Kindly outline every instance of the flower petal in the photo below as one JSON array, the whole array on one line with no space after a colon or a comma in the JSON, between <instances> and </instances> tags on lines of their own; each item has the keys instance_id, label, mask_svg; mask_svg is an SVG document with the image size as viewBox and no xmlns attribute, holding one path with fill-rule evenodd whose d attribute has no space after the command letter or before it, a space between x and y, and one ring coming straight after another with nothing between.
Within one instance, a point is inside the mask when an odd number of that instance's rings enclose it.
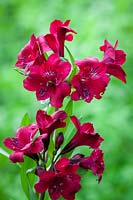
<instances>
[{"instance_id":1,"label":"flower petal","mask_svg":"<svg viewBox=\"0 0 133 200\"><path fill-rule=\"evenodd\" d=\"M54 96L52 93L50 99L51 105L55 107L55 108L59 108L62 107L62 103L64 98L70 94L70 87L66 82L62 82L60 85L55 88Z\"/></svg>"},{"instance_id":2,"label":"flower petal","mask_svg":"<svg viewBox=\"0 0 133 200\"><path fill-rule=\"evenodd\" d=\"M20 162L24 162L23 154L25 153L22 152L16 152L12 153L9 157L9 158L13 163Z\"/></svg>"},{"instance_id":3,"label":"flower petal","mask_svg":"<svg viewBox=\"0 0 133 200\"><path fill-rule=\"evenodd\" d=\"M107 64L107 73L114 76L119 79L125 83L126 83L126 74L123 69L122 69L120 65L113 64L109 64L108 66Z\"/></svg>"}]
</instances>

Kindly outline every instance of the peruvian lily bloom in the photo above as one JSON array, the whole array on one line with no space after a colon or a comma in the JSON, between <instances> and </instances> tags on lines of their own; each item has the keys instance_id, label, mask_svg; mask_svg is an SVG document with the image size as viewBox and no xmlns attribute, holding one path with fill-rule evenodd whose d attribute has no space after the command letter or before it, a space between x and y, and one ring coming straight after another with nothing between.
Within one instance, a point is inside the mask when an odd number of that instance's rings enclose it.
<instances>
[{"instance_id":1,"label":"peruvian lily bloom","mask_svg":"<svg viewBox=\"0 0 133 200\"><path fill-rule=\"evenodd\" d=\"M93 170L91 171L95 174L93 175L98 175L98 182L100 182L102 178L102 176L104 169L104 165L103 154L102 150L98 149L97 149L93 150L93 151L90 156L82 158L81 158L79 166L83 168Z\"/></svg>"},{"instance_id":2,"label":"peruvian lily bloom","mask_svg":"<svg viewBox=\"0 0 133 200\"><path fill-rule=\"evenodd\" d=\"M24 69L24 74L25 74L30 70L31 66L32 66L36 63L40 64L45 61L45 59L43 55L43 50L42 52L41 45L39 43L38 39L36 38L34 34L33 34L30 39L30 40L24 47L20 52L18 55L18 59L15 65L15 66L21 68L19 69Z\"/></svg>"},{"instance_id":3,"label":"peruvian lily bloom","mask_svg":"<svg viewBox=\"0 0 133 200\"><path fill-rule=\"evenodd\" d=\"M55 129L64 127L66 126L66 122L64 121L67 117L67 113L66 115L65 111L61 111L61 110L55 112L51 115L48 115L45 111L41 110L38 110L36 116L36 120L41 134L46 133L48 133L48 135L52 134Z\"/></svg>"},{"instance_id":4,"label":"peruvian lily bloom","mask_svg":"<svg viewBox=\"0 0 133 200\"><path fill-rule=\"evenodd\" d=\"M32 124L28 126L24 126L20 128L16 131L16 137L14 138L8 138L4 140L4 145L10 149L14 151L15 152L11 154L9 158L10 158L11 161L15 163L18 162L23 162L24 160L23 156L26 155L30 157L34 156L33 155L38 153L42 151L43 149L43 144L42 139L43 139L47 138L47 134L44 134L38 137L36 137L36 134L38 130L38 126L36 124Z\"/></svg>"},{"instance_id":5,"label":"peruvian lily bloom","mask_svg":"<svg viewBox=\"0 0 133 200\"><path fill-rule=\"evenodd\" d=\"M75 126L77 130L76 134L73 137L70 141L63 149L61 152L61 154L64 154L72 150L76 147L81 146L88 146L94 149L98 148L103 140L103 139L99 134L94 132L94 129L93 124L89 123L85 123L81 125L79 121L75 116L71 116L71 119Z\"/></svg>"},{"instance_id":6,"label":"peruvian lily bloom","mask_svg":"<svg viewBox=\"0 0 133 200\"><path fill-rule=\"evenodd\" d=\"M81 177L77 174L76 173L77 169L78 171L78 165L76 164L70 164L70 160L67 158L61 158L55 165L53 171L44 171L39 175L40 179L38 183L35 186L35 188L38 193L42 193L46 191L48 189L49 194L52 200L58 200L61 195L64 199L73 200L75 199L75 193L79 191L81 187L79 182L80 182Z\"/></svg>"},{"instance_id":7,"label":"peruvian lily bloom","mask_svg":"<svg viewBox=\"0 0 133 200\"><path fill-rule=\"evenodd\" d=\"M117 40L114 46L114 47L106 40L104 41L104 45L100 47L100 50L104 52L104 56L102 60L107 66L107 73L114 76L119 79L125 83L126 83L126 74L122 68L121 66L125 63L126 59L126 55L124 51L120 50L116 50L116 49L118 45L118 41Z\"/></svg>"},{"instance_id":8,"label":"peruvian lily bloom","mask_svg":"<svg viewBox=\"0 0 133 200\"><path fill-rule=\"evenodd\" d=\"M89 57L88 58L81 60L75 61L75 64L79 67L79 71L78 74L73 77L71 83L75 90L71 95L72 100L74 100L76 101L80 99L81 98L85 101L89 103L95 97L96 99L100 99L101 98L101 94L103 94L108 84L110 79L108 75L106 73L106 67L104 63L99 61L97 58Z\"/></svg>"},{"instance_id":9,"label":"peruvian lily bloom","mask_svg":"<svg viewBox=\"0 0 133 200\"><path fill-rule=\"evenodd\" d=\"M69 27L70 21L71 20L66 20L64 23L60 20L54 20L50 25L50 33L45 35L41 37L41 40L44 41L44 45L43 46L43 41L42 44L42 49L43 47L44 46L44 51L47 43L47 47L48 45L50 49L54 51L55 54L56 52L59 56L64 57L64 46L65 40L70 41L74 40L73 39L73 35L70 33L75 33L76 35L76 32L72 29Z\"/></svg>"},{"instance_id":10,"label":"peruvian lily bloom","mask_svg":"<svg viewBox=\"0 0 133 200\"><path fill-rule=\"evenodd\" d=\"M66 122L64 120L66 119L67 115L64 111L57 111L52 114L53 115L48 115L45 111L41 110L38 110L36 115L36 119L40 133L42 134L47 133L48 135L47 139L45 139L43 140L45 149L47 149L49 144L50 135L54 132L55 129L64 127L66 126Z\"/></svg>"},{"instance_id":11,"label":"peruvian lily bloom","mask_svg":"<svg viewBox=\"0 0 133 200\"><path fill-rule=\"evenodd\" d=\"M62 105L63 99L70 94L70 87L68 83L65 80L69 74L71 69L71 64L68 62L63 61L59 58L57 54L51 54L53 55L49 56L48 60L45 62L40 66L34 66L32 67L29 75L24 81L24 88L30 91L34 91L36 92L36 96L38 100L45 100L50 98L50 102L52 106L56 108L60 108Z\"/></svg>"}]
</instances>

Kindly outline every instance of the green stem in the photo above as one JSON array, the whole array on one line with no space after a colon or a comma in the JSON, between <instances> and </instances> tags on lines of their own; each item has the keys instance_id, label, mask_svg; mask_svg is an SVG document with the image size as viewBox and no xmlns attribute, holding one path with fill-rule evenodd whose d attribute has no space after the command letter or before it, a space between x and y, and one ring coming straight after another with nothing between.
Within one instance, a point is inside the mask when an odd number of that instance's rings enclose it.
<instances>
[{"instance_id":1,"label":"green stem","mask_svg":"<svg viewBox=\"0 0 133 200\"><path fill-rule=\"evenodd\" d=\"M40 200L44 200L45 195L45 191L44 193L41 193L40 198Z\"/></svg>"}]
</instances>

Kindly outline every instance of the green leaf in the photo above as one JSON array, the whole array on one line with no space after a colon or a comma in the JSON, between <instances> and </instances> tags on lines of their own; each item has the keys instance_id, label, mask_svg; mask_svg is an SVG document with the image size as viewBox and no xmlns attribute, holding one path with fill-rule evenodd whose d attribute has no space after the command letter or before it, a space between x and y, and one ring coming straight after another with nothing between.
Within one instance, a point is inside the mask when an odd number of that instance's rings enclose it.
<instances>
[{"instance_id":1,"label":"green leaf","mask_svg":"<svg viewBox=\"0 0 133 200\"><path fill-rule=\"evenodd\" d=\"M22 187L24 192L27 197L28 200L37 200L37 197L34 191L33 192L33 187L35 180L35 174L31 174L33 173L33 169L35 168L35 162L31 159L27 157L24 157L24 161L21 165L21 174L20 172L21 177L21 181Z\"/></svg>"},{"instance_id":2,"label":"green leaf","mask_svg":"<svg viewBox=\"0 0 133 200\"><path fill-rule=\"evenodd\" d=\"M48 154L51 161L52 161L53 157L53 152L55 147L53 139L54 137L52 134L50 137L50 141L48 149Z\"/></svg>"},{"instance_id":3,"label":"green leaf","mask_svg":"<svg viewBox=\"0 0 133 200\"><path fill-rule=\"evenodd\" d=\"M71 63L73 68L71 73L68 79L68 82L70 82L73 76L77 73L78 69L76 65L75 66L75 61L73 56L67 46L65 46L66 49L68 53Z\"/></svg>"},{"instance_id":4,"label":"green leaf","mask_svg":"<svg viewBox=\"0 0 133 200\"><path fill-rule=\"evenodd\" d=\"M48 114L51 115L55 110L55 108L51 106L48 108Z\"/></svg>"},{"instance_id":5,"label":"green leaf","mask_svg":"<svg viewBox=\"0 0 133 200\"><path fill-rule=\"evenodd\" d=\"M21 121L20 127L24 126L28 126L31 122L30 123L30 118L28 114L29 113L25 113Z\"/></svg>"},{"instance_id":6,"label":"green leaf","mask_svg":"<svg viewBox=\"0 0 133 200\"><path fill-rule=\"evenodd\" d=\"M18 68L14 68L16 72L17 71L19 74L24 75L24 71Z\"/></svg>"},{"instance_id":7,"label":"green leaf","mask_svg":"<svg viewBox=\"0 0 133 200\"><path fill-rule=\"evenodd\" d=\"M9 158L9 155L4 149L0 148L0 154L2 154L4 156Z\"/></svg>"},{"instance_id":8,"label":"green leaf","mask_svg":"<svg viewBox=\"0 0 133 200\"><path fill-rule=\"evenodd\" d=\"M69 125L70 121L70 116L72 115L73 109L73 101L70 99L65 108L65 113L66 111L68 118L67 116L66 122L66 126L64 130L65 133Z\"/></svg>"}]
</instances>

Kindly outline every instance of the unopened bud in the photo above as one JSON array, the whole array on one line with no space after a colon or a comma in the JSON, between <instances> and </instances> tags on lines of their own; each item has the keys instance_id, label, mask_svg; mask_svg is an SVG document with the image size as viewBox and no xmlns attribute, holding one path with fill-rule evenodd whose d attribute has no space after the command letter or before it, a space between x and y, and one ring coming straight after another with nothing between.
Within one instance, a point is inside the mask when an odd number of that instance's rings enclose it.
<instances>
[{"instance_id":1,"label":"unopened bud","mask_svg":"<svg viewBox=\"0 0 133 200\"><path fill-rule=\"evenodd\" d=\"M55 144L55 148L58 149L59 149L62 144L64 141L64 137L62 132L60 132L56 137Z\"/></svg>"},{"instance_id":2,"label":"unopened bud","mask_svg":"<svg viewBox=\"0 0 133 200\"><path fill-rule=\"evenodd\" d=\"M80 160L85 156L82 154L77 154L73 156L70 160L71 164L80 163Z\"/></svg>"},{"instance_id":3,"label":"unopened bud","mask_svg":"<svg viewBox=\"0 0 133 200\"><path fill-rule=\"evenodd\" d=\"M35 174L38 176L42 175L41 174L44 170L44 168L40 166L37 166L36 171L35 169Z\"/></svg>"}]
</instances>

